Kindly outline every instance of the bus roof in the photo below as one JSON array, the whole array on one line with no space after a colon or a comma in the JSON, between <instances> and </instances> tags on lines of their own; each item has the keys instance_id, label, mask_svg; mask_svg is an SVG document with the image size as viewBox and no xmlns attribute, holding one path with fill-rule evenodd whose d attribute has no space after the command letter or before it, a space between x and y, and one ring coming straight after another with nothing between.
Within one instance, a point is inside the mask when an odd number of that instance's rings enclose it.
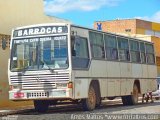
<instances>
[{"instance_id":1,"label":"bus roof","mask_svg":"<svg viewBox=\"0 0 160 120\"><path fill-rule=\"evenodd\" d=\"M28 28L40 26L49 26L54 25L56 26L61 25L63 26L67 25L71 25L67 23L44 23L42 24L35 24L24 26L17 27L12 29L15 30L16 30Z\"/></svg>"},{"instance_id":2,"label":"bus roof","mask_svg":"<svg viewBox=\"0 0 160 120\"><path fill-rule=\"evenodd\" d=\"M42 24L36 24L25 26L17 27L12 29L14 30L11 31L22 29L34 27L41 26L49 26L53 25L58 26L60 25L65 26L69 25L75 27L85 29L92 31L99 32L104 34L108 34L117 36L126 38L135 39L135 40L148 43L153 44L153 42L152 41L148 41L140 39L135 37L122 35L117 33L107 32L101 31L91 28L81 26L73 24L67 23L44 23Z\"/></svg>"},{"instance_id":3,"label":"bus roof","mask_svg":"<svg viewBox=\"0 0 160 120\"><path fill-rule=\"evenodd\" d=\"M147 42L145 43L155 44L151 41L148 41L138 38L130 36L126 36L121 34L109 32L100 31L96 29L85 27L80 26L72 24L71 26L79 28L87 29L91 31L99 32L100 33L113 35L125 38L134 39L141 42Z\"/></svg>"}]
</instances>

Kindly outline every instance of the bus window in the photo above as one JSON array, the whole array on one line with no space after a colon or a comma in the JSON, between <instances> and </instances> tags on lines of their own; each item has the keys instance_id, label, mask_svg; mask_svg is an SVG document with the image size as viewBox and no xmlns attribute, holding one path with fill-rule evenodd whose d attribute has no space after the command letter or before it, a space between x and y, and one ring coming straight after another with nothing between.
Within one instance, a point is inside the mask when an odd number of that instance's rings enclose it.
<instances>
[{"instance_id":1,"label":"bus window","mask_svg":"<svg viewBox=\"0 0 160 120\"><path fill-rule=\"evenodd\" d=\"M79 37L75 36L77 37L72 37L71 43L72 57L72 64L73 68L79 68L77 69L82 68L88 68L89 60L89 55L88 48L87 39L85 38Z\"/></svg>"},{"instance_id":2,"label":"bus window","mask_svg":"<svg viewBox=\"0 0 160 120\"><path fill-rule=\"evenodd\" d=\"M154 53L153 45L151 44L146 44L146 51L147 63L152 64L156 63L155 62Z\"/></svg>"},{"instance_id":3,"label":"bus window","mask_svg":"<svg viewBox=\"0 0 160 120\"><path fill-rule=\"evenodd\" d=\"M130 40L130 46L131 60L133 62L140 62L140 56L139 47L139 43L136 41L134 41Z\"/></svg>"},{"instance_id":4,"label":"bus window","mask_svg":"<svg viewBox=\"0 0 160 120\"><path fill-rule=\"evenodd\" d=\"M118 55L117 44L116 36L105 35L104 38L105 42L106 54L107 59L112 60L117 60L118 59Z\"/></svg>"},{"instance_id":5,"label":"bus window","mask_svg":"<svg viewBox=\"0 0 160 120\"><path fill-rule=\"evenodd\" d=\"M24 49L24 45L17 45L17 51L20 53L18 54L17 55L18 60L17 58L18 61L17 64L18 62L18 69L22 69L24 66L24 61L23 63L24 59L24 51L23 53Z\"/></svg>"},{"instance_id":6,"label":"bus window","mask_svg":"<svg viewBox=\"0 0 160 120\"><path fill-rule=\"evenodd\" d=\"M141 63L146 63L146 57L145 48L145 44L142 42L140 42L140 46L141 58Z\"/></svg>"},{"instance_id":7,"label":"bus window","mask_svg":"<svg viewBox=\"0 0 160 120\"><path fill-rule=\"evenodd\" d=\"M100 59L105 58L104 49L103 34L91 32L89 32L89 34L91 45L92 56L93 58L97 58Z\"/></svg>"},{"instance_id":8,"label":"bus window","mask_svg":"<svg viewBox=\"0 0 160 120\"><path fill-rule=\"evenodd\" d=\"M122 61L130 61L130 56L128 44L128 39L124 38L117 37L118 42L119 54L119 59Z\"/></svg>"},{"instance_id":9,"label":"bus window","mask_svg":"<svg viewBox=\"0 0 160 120\"><path fill-rule=\"evenodd\" d=\"M39 56L43 56L41 58L41 60L42 69L45 69L50 67L50 69L66 68L68 67L67 56L68 56L67 49L67 36L57 36L53 37L45 41L41 41L40 46L42 47L41 50L41 55Z\"/></svg>"}]
</instances>

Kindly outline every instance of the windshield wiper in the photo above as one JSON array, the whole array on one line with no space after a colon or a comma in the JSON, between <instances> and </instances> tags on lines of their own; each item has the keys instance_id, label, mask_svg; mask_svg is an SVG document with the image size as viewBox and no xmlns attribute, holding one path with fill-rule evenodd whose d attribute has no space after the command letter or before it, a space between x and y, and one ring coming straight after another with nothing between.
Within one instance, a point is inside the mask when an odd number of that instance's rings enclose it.
<instances>
[{"instance_id":1,"label":"windshield wiper","mask_svg":"<svg viewBox=\"0 0 160 120\"><path fill-rule=\"evenodd\" d=\"M41 61L44 65L48 67L48 68L51 72L55 72L54 71L46 62L42 61Z\"/></svg>"}]
</instances>

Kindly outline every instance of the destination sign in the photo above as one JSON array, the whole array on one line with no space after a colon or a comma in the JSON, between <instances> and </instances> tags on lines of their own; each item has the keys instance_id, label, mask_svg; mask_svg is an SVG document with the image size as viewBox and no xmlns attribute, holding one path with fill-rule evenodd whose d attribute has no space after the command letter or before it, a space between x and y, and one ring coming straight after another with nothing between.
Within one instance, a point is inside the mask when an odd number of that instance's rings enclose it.
<instances>
[{"instance_id":1,"label":"destination sign","mask_svg":"<svg viewBox=\"0 0 160 120\"><path fill-rule=\"evenodd\" d=\"M54 37L45 37L37 38L33 38L27 39L29 38L24 39L20 39L14 40L14 44L20 44L27 43L38 42L38 41L42 42L54 40L54 41L59 40L66 40L67 38L67 36L56 36Z\"/></svg>"},{"instance_id":2,"label":"destination sign","mask_svg":"<svg viewBox=\"0 0 160 120\"><path fill-rule=\"evenodd\" d=\"M35 27L22 29L16 30L14 32L13 37L18 37L31 36L40 35L55 34L68 33L68 27L66 26L42 26L40 27Z\"/></svg>"}]
</instances>

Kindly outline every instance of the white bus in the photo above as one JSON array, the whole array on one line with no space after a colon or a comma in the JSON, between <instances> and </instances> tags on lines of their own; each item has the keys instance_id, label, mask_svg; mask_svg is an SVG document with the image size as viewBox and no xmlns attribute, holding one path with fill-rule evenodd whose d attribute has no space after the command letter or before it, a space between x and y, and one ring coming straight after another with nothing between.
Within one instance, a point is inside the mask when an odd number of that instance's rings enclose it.
<instances>
[{"instance_id":1,"label":"white bus","mask_svg":"<svg viewBox=\"0 0 160 120\"><path fill-rule=\"evenodd\" d=\"M155 59L153 43L133 38L105 32L73 25L62 23L64 24L44 24L21 27L14 29L12 33L11 44L11 53L8 73L9 77L9 83L10 87L9 96L10 100L18 101L19 100L33 100L35 108L38 112L46 112L49 106L55 104L60 101L69 100L82 104L82 108L85 110L92 110L101 104L101 100L106 98L113 99L116 97L121 97L124 105L133 105L138 103L138 97L141 95L151 91L155 91L157 87L156 79L157 71L155 63Z\"/></svg>"}]
</instances>

